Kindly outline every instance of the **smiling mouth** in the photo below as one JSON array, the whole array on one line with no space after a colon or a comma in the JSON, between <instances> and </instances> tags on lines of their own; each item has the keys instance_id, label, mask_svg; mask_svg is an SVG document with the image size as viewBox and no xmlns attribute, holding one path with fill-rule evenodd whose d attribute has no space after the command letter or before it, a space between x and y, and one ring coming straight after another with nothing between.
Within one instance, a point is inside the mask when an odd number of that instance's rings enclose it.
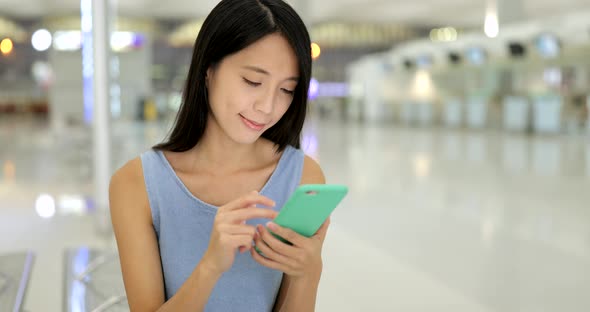
<instances>
[{"instance_id":1,"label":"smiling mouth","mask_svg":"<svg viewBox=\"0 0 590 312\"><path fill-rule=\"evenodd\" d=\"M265 124L261 124L253 121L247 118L240 114L240 116L245 124L250 128L254 130L261 130L263 127L264 129Z\"/></svg>"}]
</instances>

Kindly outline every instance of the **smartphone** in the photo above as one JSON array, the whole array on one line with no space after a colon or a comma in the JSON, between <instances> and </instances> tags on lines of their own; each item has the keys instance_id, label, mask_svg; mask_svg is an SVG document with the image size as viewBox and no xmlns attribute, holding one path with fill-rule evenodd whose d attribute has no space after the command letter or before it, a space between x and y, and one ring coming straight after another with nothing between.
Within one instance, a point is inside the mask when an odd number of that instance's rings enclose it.
<instances>
[{"instance_id":1,"label":"smartphone","mask_svg":"<svg viewBox=\"0 0 590 312\"><path fill-rule=\"evenodd\" d=\"M332 184L309 184L299 186L281 209L278 215L273 222L282 227L288 228L306 237L310 237L314 235L334 210L344 198L348 192L348 186ZM279 236L271 232L277 238L286 243L291 244ZM258 251L258 248L254 248Z\"/></svg>"}]
</instances>

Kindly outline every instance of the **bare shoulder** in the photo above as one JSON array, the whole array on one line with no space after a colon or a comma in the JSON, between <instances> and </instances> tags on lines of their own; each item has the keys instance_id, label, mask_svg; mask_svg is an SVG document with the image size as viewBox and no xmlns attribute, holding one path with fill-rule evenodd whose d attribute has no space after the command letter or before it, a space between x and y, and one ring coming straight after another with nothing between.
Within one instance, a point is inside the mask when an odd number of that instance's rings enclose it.
<instances>
[{"instance_id":1,"label":"bare shoulder","mask_svg":"<svg viewBox=\"0 0 590 312\"><path fill-rule=\"evenodd\" d=\"M149 213L148 206L147 193L145 187L141 159L138 157L128 162L116 171L111 178L109 189L109 194L111 205L111 213L115 209L133 207L137 207L143 212ZM123 205L112 205L116 203L123 203ZM132 202L136 205L125 205ZM137 213L139 211L133 211Z\"/></svg>"},{"instance_id":2,"label":"bare shoulder","mask_svg":"<svg viewBox=\"0 0 590 312\"><path fill-rule=\"evenodd\" d=\"M116 171L111 178L110 187L111 191L116 191L120 189L124 188L128 190L129 188L133 189L137 187L142 185L143 179L143 171L141 161L139 157L127 162L127 163Z\"/></svg>"},{"instance_id":3,"label":"bare shoulder","mask_svg":"<svg viewBox=\"0 0 590 312\"><path fill-rule=\"evenodd\" d=\"M303 170L300 184L326 184L325 177L323 171L321 167L317 161L311 157L306 154L304 158Z\"/></svg>"}]
</instances>

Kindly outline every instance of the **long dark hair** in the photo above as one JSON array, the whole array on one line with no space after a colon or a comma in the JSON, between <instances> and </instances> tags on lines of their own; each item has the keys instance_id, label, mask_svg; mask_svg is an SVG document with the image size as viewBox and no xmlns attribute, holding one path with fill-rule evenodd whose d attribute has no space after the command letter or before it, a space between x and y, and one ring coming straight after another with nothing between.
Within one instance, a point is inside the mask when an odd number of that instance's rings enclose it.
<instances>
[{"instance_id":1,"label":"long dark hair","mask_svg":"<svg viewBox=\"0 0 590 312\"><path fill-rule=\"evenodd\" d=\"M284 116L272 127L263 133L262 137L274 142L277 146L277 151L283 151L288 144L300 149L300 137L306 114L309 83L311 76L311 46L309 34L304 23L292 7L280 0L222 0L211 12L205 20L195 42L191 63L182 97L182 102L176 117L174 126L166 141L155 146L154 149L182 152L193 148L203 136L210 110L205 82L206 73L209 68L218 64L224 58L243 49L269 34L280 33L290 44L298 59L299 67L299 79L292 102Z\"/></svg>"}]
</instances>

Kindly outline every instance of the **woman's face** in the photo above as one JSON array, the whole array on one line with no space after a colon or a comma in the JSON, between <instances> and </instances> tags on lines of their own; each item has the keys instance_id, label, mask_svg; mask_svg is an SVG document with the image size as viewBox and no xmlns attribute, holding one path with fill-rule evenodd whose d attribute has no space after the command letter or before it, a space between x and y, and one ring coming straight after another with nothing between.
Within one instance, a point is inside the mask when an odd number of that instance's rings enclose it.
<instances>
[{"instance_id":1,"label":"woman's face","mask_svg":"<svg viewBox=\"0 0 590 312\"><path fill-rule=\"evenodd\" d=\"M220 128L229 137L236 142L244 144L253 143L268 129L274 125L280 120L291 104L299 75L297 58L288 41L278 34L271 34L261 39L244 49L232 55L227 56L215 67L210 68L207 72L207 83L211 115L208 120L208 127L213 126Z\"/></svg>"}]
</instances>

